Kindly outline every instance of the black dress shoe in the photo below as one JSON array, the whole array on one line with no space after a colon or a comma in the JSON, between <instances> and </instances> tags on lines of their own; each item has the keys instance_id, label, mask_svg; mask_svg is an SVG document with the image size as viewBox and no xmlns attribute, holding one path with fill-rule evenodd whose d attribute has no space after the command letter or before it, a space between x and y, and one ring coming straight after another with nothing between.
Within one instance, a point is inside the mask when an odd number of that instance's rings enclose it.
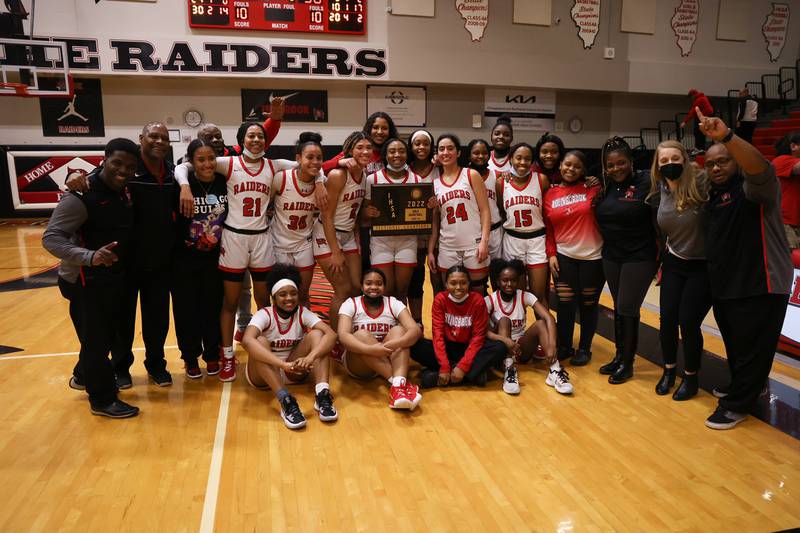
<instances>
[{"instance_id":1,"label":"black dress shoe","mask_svg":"<svg viewBox=\"0 0 800 533\"><path fill-rule=\"evenodd\" d=\"M574 348L570 347L566 348L559 347L557 350L557 357L559 361L569 359L575 356L575 352Z\"/></svg>"},{"instance_id":2,"label":"black dress shoe","mask_svg":"<svg viewBox=\"0 0 800 533\"><path fill-rule=\"evenodd\" d=\"M85 391L86 387L83 379L74 375L69 378L68 386L72 389L81 391Z\"/></svg>"},{"instance_id":3,"label":"black dress shoe","mask_svg":"<svg viewBox=\"0 0 800 533\"><path fill-rule=\"evenodd\" d=\"M571 358L570 363L573 366L584 366L588 364L591 360L592 356L592 352L588 350L578 349L575 355Z\"/></svg>"},{"instance_id":4,"label":"black dress shoe","mask_svg":"<svg viewBox=\"0 0 800 533\"><path fill-rule=\"evenodd\" d=\"M630 363L622 362L616 369L613 374L609 375L608 382L611 384L621 384L625 382L633 377L633 366L632 362Z\"/></svg>"},{"instance_id":5,"label":"black dress shoe","mask_svg":"<svg viewBox=\"0 0 800 533\"><path fill-rule=\"evenodd\" d=\"M126 403L120 400L117 400L107 406L102 408L97 408L92 406L91 410L92 414L99 416L103 416L111 418L127 418L135 416L139 414L139 408Z\"/></svg>"},{"instance_id":6,"label":"black dress shoe","mask_svg":"<svg viewBox=\"0 0 800 533\"><path fill-rule=\"evenodd\" d=\"M167 387L172 385L173 383L171 374L165 369L162 369L149 373L150 378L152 379L154 383L160 387Z\"/></svg>"},{"instance_id":7,"label":"black dress shoe","mask_svg":"<svg viewBox=\"0 0 800 533\"><path fill-rule=\"evenodd\" d=\"M698 391L698 374L692 374L690 375L685 375L679 386L673 394L673 400L678 401L685 401L690 399L697 395Z\"/></svg>"},{"instance_id":8,"label":"black dress shoe","mask_svg":"<svg viewBox=\"0 0 800 533\"><path fill-rule=\"evenodd\" d=\"M599 369L600 374L606 375L610 375L614 373L621 362L621 354L617 354L608 364L602 365Z\"/></svg>"},{"instance_id":9,"label":"black dress shoe","mask_svg":"<svg viewBox=\"0 0 800 533\"><path fill-rule=\"evenodd\" d=\"M665 395L669 393L670 389L674 386L676 377L676 367L668 368L664 367L662 376L659 381L655 388L655 390L658 395Z\"/></svg>"}]
</instances>

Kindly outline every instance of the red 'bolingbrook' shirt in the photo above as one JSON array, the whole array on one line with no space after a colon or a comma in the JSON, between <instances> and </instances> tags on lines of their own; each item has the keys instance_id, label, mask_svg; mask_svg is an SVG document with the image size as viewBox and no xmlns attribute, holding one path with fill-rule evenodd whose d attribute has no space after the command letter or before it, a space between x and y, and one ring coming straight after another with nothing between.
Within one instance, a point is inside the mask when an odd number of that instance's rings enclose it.
<instances>
[{"instance_id":1,"label":"red 'bolingbrook' shirt","mask_svg":"<svg viewBox=\"0 0 800 533\"><path fill-rule=\"evenodd\" d=\"M584 181L571 185L564 183L550 188L545 194L543 202L543 212L546 230L546 252L548 257L554 256L557 252L573 259L582 260L596 260L601 258L603 240L598 228L592 205L594 199L600 190L599 186L587 187Z\"/></svg>"},{"instance_id":2,"label":"red 'bolingbrook' shirt","mask_svg":"<svg viewBox=\"0 0 800 533\"><path fill-rule=\"evenodd\" d=\"M792 175L793 168L800 160L800 158L794 157L790 155L782 155L774 158L772 163L775 168L776 174L780 181L781 191L781 207L783 223L795 226L800 226L800 176Z\"/></svg>"},{"instance_id":3,"label":"red 'bolingbrook' shirt","mask_svg":"<svg viewBox=\"0 0 800 533\"><path fill-rule=\"evenodd\" d=\"M440 365L440 373L449 373L451 369L450 362L447 356L445 341L460 343L468 345L463 357L456 366L466 373L470 370L475 356L482 347L485 341L488 324L488 311L483 297L478 292L470 292L466 300L461 303L457 303L450 299L447 290L436 295L433 303L432 314L433 343L436 357Z\"/></svg>"}]
</instances>

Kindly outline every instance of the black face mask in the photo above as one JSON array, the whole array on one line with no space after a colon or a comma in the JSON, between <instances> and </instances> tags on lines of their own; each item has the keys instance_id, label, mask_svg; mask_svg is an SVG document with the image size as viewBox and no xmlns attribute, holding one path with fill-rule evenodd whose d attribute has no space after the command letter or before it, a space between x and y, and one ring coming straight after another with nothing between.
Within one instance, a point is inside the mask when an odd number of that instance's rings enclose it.
<instances>
[{"instance_id":1,"label":"black face mask","mask_svg":"<svg viewBox=\"0 0 800 533\"><path fill-rule=\"evenodd\" d=\"M678 180L682 174L684 169L683 165L679 163L670 163L659 167L659 171L663 177L671 181Z\"/></svg>"},{"instance_id":2,"label":"black face mask","mask_svg":"<svg viewBox=\"0 0 800 533\"><path fill-rule=\"evenodd\" d=\"M488 162L484 164L480 165L470 162L469 167L476 170L477 171L482 175L488 170Z\"/></svg>"}]
</instances>

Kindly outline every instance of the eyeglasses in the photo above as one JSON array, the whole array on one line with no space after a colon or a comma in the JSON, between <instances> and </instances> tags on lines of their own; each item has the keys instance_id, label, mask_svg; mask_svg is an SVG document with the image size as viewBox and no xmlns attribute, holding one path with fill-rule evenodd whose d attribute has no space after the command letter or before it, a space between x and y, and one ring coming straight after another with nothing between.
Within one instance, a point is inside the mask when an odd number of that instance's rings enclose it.
<instances>
[{"instance_id":1,"label":"eyeglasses","mask_svg":"<svg viewBox=\"0 0 800 533\"><path fill-rule=\"evenodd\" d=\"M703 167L707 170L712 170L715 166L719 166L721 168L725 166L731 162L732 158L728 157L724 157L714 160L706 160Z\"/></svg>"}]
</instances>

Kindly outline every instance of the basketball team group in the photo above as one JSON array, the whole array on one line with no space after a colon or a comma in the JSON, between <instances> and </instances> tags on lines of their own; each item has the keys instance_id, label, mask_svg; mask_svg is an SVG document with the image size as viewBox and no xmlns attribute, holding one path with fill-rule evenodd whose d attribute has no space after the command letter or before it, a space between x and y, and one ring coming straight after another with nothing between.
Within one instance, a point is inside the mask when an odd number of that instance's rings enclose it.
<instances>
[{"instance_id":1,"label":"basketball team group","mask_svg":"<svg viewBox=\"0 0 800 533\"><path fill-rule=\"evenodd\" d=\"M187 379L216 375L224 382L241 377L253 387L275 394L285 426L294 430L307 425L306 415L287 385L314 382L316 415L327 424L339 419L330 385L331 361L338 362L353 379L382 379L387 386L389 408L412 411L422 402L422 389L451 386L496 386L512 396L520 393L518 365L538 360L545 370L545 384L561 395L574 392L566 366L587 366L598 321L599 298L606 282L614 304L614 357L598 369L615 386L633 378L643 300L657 276L660 280L660 338L664 370L654 392L682 402L696 396L703 349L702 321L712 307L726 350L732 381L714 391L720 402L705 424L714 429L730 429L747 417L767 381L790 293L792 267L781 215L781 189L773 166L750 144L736 135L721 119L697 113L700 130L715 143L695 162L680 142L664 141L656 148L650 168L636 168L631 146L614 136L601 147L601 171L589 176L586 154L566 149L560 137L545 133L535 145L515 141L511 119L499 117L488 140L474 139L464 145L456 135L419 129L401 138L389 114L377 112L345 139L341 153L325 162L319 133L301 133L293 160L269 158L267 150L280 129L284 103L277 98L265 123L242 123L233 146L226 146L219 127L206 123L177 165L171 164L169 134L163 122L146 123L137 142L122 137L107 142L103 164L89 173L73 172L44 234L43 247L61 260L58 281L82 348L68 386L87 392L92 414L116 418L132 417L140 410L119 398L119 390L130 388L137 303L140 307L145 367L154 385L171 386L164 353L171 312ZM416 204L431 213L431 234L373 235L370 226L392 209L376 191L384 185L417 185L431 196ZM333 289L329 309L310 310L314 266L318 265ZM423 329L423 292L432 291L431 332ZM237 366L233 342L239 342L248 354L246 364ZM684 355L683 373L677 373L679 343ZM259 310L250 316L251 292ZM551 289L557 318L549 310ZM576 321L580 325L577 345L573 341ZM412 360L422 369L410 375Z\"/></svg>"}]
</instances>

